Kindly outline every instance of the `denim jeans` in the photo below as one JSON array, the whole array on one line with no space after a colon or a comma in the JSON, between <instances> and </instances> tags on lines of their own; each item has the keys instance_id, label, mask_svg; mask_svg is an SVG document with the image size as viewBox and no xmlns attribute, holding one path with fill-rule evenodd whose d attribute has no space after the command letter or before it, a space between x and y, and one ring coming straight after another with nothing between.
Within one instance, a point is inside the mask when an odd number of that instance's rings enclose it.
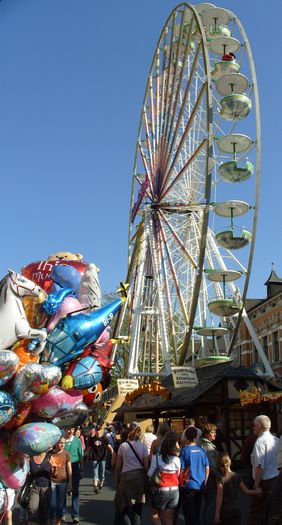
<instances>
[{"instance_id":1,"label":"denim jeans","mask_svg":"<svg viewBox=\"0 0 282 525\"><path fill-rule=\"evenodd\" d=\"M80 462L75 462L73 463L72 464L72 494L71 515L73 517L79 517L79 487L81 476ZM63 513L63 515L67 514L66 501L66 497L65 499Z\"/></svg>"},{"instance_id":2,"label":"denim jeans","mask_svg":"<svg viewBox=\"0 0 282 525\"><path fill-rule=\"evenodd\" d=\"M51 483L52 495L51 494L50 516L51 519L57 518L58 519L62 518L63 514L64 505L66 494L67 485L67 481L63 481L65 482L57 483Z\"/></svg>"},{"instance_id":3,"label":"denim jeans","mask_svg":"<svg viewBox=\"0 0 282 525\"><path fill-rule=\"evenodd\" d=\"M214 525L215 521L216 499L216 487L209 487L203 492L202 499L200 515L200 525Z\"/></svg>"},{"instance_id":4,"label":"denim jeans","mask_svg":"<svg viewBox=\"0 0 282 525\"><path fill-rule=\"evenodd\" d=\"M106 463L106 459L98 461L92 461L92 466L93 480L94 482L99 481L104 481L105 477L105 471Z\"/></svg>"},{"instance_id":5,"label":"denim jeans","mask_svg":"<svg viewBox=\"0 0 282 525\"><path fill-rule=\"evenodd\" d=\"M200 513L201 509L202 493L200 490L190 489L181 486L180 491L180 500L182 505L184 518L186 525L200 525Z\"/></svg>"}]
</instances>

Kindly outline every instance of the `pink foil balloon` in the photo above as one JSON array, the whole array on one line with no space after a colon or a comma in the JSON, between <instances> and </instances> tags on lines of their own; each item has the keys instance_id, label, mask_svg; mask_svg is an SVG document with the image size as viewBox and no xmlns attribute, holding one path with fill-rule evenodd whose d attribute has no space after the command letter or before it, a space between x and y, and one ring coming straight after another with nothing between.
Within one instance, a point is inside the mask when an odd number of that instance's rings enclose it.
<instances>
[{"instance_id":1,"label":"pink foil balloon","mask_svg":"<svg viewBox=\"0 0 282 525\"><path fill-rule=\"evenodd\" d=\"M6 443L0 441L0 478L8 488L17 490L21 488L25 481L27 475L29 471L29 464L27 460L22 456L17 453L11 453L11 447Z\"/></svg>"},{"instance_id":2,"label":"pink foil balloon","mask_svg":"<svg viewBox=\"0 0 282 525\"><path fill-rule=\"evenodd\" d=\"M102 333L98 339L97 340L95 344L95 346L97 345L104 344L109 341L111 328L108 326Z\"/></svg>"},{"instance_id":3,"label":"pink foil balloon","mask_svg":"<svg viewBox=\"0 0 282 525\"><path fill-rule=\"evenodd\" d=\"M69 391L61 390L59 387L55 386L32 402L33 410L36 414L42 417L49 418L53 418L62 416L72 409L76 406L83 401L83 395L77 391L73 390Z\"/></svg>"},{"instance_id":4,"label":"pink foil balloon","mask_svg":"<svg viewBox=\"0 0 282 525\"><path fill-rule=\"evenodd\" d=\"M62 318L68 314L74 312L83 308L81 304L76 298L72 297L66 297L62 304L56 313L56 314L51 317L49 322L47 326L47 331L49 332L54 329L57 324L61 318Z\"/></svg>"}]
</instances>

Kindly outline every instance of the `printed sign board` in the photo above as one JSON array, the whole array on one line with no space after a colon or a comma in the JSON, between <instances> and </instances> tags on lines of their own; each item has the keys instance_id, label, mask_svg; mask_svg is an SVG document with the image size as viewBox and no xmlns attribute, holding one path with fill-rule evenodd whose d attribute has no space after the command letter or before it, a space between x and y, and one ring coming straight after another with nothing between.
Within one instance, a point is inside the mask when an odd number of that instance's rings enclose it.
<instances>
[{"instance_id":1,"label":"printed sign board","mask_svg":"<svg viewBox=\"0 0 282 525\"><path fill-rule=\"evenodd\" d=\"M195 368L191 367L183 366L178 366L180 367L174 366L176 367L172 367L172 373L174 385L175 388L192 388L198 385L198 379Z\"/></svg>"},{"instance_id":2,"label":"printed sign board","mask_svg":"<svg viewBox=\"0 0 282 525\"><path fill-rule=\"evenodd\" d=\"M118 394L121 395L125 395L133 391L139 387L139 383L137 379L118 379L117 382L118 390Z\"/></svg>"}]
</instances>

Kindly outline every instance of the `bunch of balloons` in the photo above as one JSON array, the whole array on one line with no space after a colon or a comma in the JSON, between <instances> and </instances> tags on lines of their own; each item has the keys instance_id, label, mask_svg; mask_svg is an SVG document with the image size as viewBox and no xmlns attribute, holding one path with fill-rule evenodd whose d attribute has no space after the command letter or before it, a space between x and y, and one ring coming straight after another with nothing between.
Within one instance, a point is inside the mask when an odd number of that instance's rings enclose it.
<instances>
[{"instance_id":1,"label":"bunch of balloons","mask_svg":"<svg viewBox=\"0 0 282 525\"><path fill-rule=\"evenodd\" d=\"M32 456L50 449L60 439L61 429L81 424L88 416L88 408L102 391L101 383L105 378L113 364L110 358L113 342L110 338L109 324L126 298L127 284L120 287L121 298L101 308L101 297L97 266L84 262L82 255L65 252L59 252L42 261L32 263L22 269L20 274L10 270L0 283L0 425L1 429L0 446L0 479L8 488L19 489L23 484L29 469L27 456Z\"/></svg>"}]
</instances>

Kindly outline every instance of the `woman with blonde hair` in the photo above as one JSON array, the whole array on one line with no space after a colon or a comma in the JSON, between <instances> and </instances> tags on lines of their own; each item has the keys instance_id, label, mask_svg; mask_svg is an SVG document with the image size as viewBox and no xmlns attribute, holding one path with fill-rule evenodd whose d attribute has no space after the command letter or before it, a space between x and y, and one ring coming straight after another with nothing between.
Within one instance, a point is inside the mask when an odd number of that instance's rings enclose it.
<instances>
[{"instance_id":1,"label":"woman with blonde hair","mask_svg":"<svg viewBox=\"0 0 282 525\"><path fill-rule=\"evenodd\" d=\"M116 519L119 524L124 525L140 525L142 509L142 505L145 501L145 487L147 479L148 461L148 451L146 445L141 442L141 428L139 426L129 428L127 440L121 444L118 450L115 471L117 491L115 496L116 514Z\"/></svg>"},{"instance_id":2,"label":"woman with blonde hair","mask_svg":"<svg viewBox=\"0 0 282 525\"><path fill-rule=\"evenodd\" d=\"M220 453L217 459L217 463L221 476L217 481L216 509L215 518L215 523L219 523L222 525L242 525L242 521L238 496L238 487L246 496L258 495L261 493L261 489L250 490L244 483L240 475L231 470L231 459L227 453Z\"/></svg>"}]
</instances>

